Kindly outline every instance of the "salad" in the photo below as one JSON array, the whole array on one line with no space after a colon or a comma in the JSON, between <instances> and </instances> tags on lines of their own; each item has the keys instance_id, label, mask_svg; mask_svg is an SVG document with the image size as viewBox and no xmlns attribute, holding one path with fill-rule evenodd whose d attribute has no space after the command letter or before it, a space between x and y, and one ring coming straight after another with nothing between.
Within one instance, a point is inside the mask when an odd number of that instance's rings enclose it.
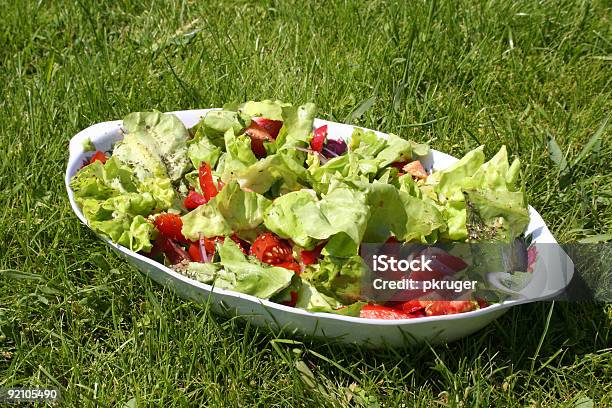
<instances>
[{"instance_id":1,"label":"salad","mask_svg":"<svg viewBox=\"0 0 612 408\"><path fill-rule=\"evenodd\" d=\"M277 101L263 100L230 105L209 112L190 130L176 116L155 111L131 113L123 119L123 140L115 144L111 152L98 152L89 140L86 145L94 153L70 181L75 198L92 230L116 243L154 259L195 280L309 311L334 313L371 318L396 319L464 312L488 305L476 300L419 300L373 303L362 290L362 279L369 269L360 255L360 246L370 243L510 242L523 234L529 221L525 196L518 183L520 163L517 158L510 165L505 147L487 162L481 145L446 170L429 172L419 160L430 152L428 146L390 134L384 140L373 132L356 128L349 141L330 137L327 125L314 128L315 104L309 103L299 106Z\"/></svg>"}]
</instances>

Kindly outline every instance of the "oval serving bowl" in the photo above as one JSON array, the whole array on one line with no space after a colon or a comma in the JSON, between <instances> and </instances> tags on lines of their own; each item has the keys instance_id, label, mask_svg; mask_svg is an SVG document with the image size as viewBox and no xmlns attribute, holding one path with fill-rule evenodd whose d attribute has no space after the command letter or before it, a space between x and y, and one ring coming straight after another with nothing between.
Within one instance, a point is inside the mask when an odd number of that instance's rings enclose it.
<instances>
[{"instance_id":1,"label":"oval serving bowl","mask_svg":"<svg viewBox=\"0 0 612 408\"><path fill-rule=\"evenodd\" d=\"M304 336L374 347L399 347L418 342L436 343L453 341L475 332L492 322L514 305L550 298L562 292L573 276L573 263L557 243L539 214L529 206L530 220L526 233L537 250L535 262L532 266L533 276L528 285L515 296L515 300L507 301L474 311L459 314L425 317L403 320L383 320L359 318L326 313L315 313L282 305L252 296L211 286L186 277L155 261L112 242L107 238L99 237L118 254L159 284L172 288L179 296L198 302L209 302L215 313L238 315L256 325L286 335ZM84 152L84 141L89 138L98 150L109 151L123 136L120 130L122 121L118 120L95 124L80 132L71 139L69 147L69 157L65 178L66 187L72 210L86 226L87 222L76 202L70 187L70 180L91 152ZM426 169L440 170L454 164L458 159L432 149L429 155L420 159ZM354 126L316 119L315 127L327 124L329 137L335 139L350 139ZM194 126L210 109L172 111L188 128ZM386 138L385 134L374 131L379 137Z\"/></svg>"}]
</instances>

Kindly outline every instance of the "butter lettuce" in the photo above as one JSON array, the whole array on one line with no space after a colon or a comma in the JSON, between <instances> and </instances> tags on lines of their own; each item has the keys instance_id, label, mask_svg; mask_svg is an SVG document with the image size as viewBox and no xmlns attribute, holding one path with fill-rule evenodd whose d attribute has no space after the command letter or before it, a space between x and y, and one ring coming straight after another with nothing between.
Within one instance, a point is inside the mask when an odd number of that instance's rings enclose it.
<instances>
[{"instance_id":1,"label":"butter lettuce","mask_svg":"<svg viewBox=\"0 0 612 408\"><path fill-rule=\"evenodd\" d=\"M232 234L232 229L220 212L213 200L205 204L200 206L182 217L182 234L187 238L191 240L197 240L202 235L209 238L219 236L226 236Z\"/></svg>"},{"instance_id":2,"label":"butter lettuce","mask_svg":"<svg viewBox=\"0 0 612 408\"><path fill-rule=\"evenodd\" d=\"M187 144L189 133L181 121L174 115L155 112L137 112L124 117L123 126L126 132L124 139L116 144L113 151L113 156L126 165L132 168L139 179L142 180L151 176L162 178L169 178L173 181L178 181L191 167L187 154Z\"/></svg>"},{"instance_id":3,"label":"butter lettuce","mask_svg":"<svg viewBox=\"0 0 612 408\"><path fill-rule=\"evenodd\" d=\"M198 239L201 234L206 237L225 236L231 233L255 228L263 222L265 212L272 202L258 193L241 190L236 180L228 184L209 202L201 206L182 217L183 225L182 232L184 236L192 240Z\"/></svg>"},{"instance_id":4,"label":"butter lettuce","mask_svg":"<svg viewBox=\"0 0 612 408\"><path fill-rule=\"evenodd\" d=\"M246 191L242 190L236 181L232 181L223 188L216 197L212 200L227 223L235 231L253 229L262 223L264 218L264 214L272 202L263 196L254 192Z\"/></svg>"},{"instance_id":5,"label":"butter lettuce","mask_svg":"<svg viewBox=\"0 0 612 408\"><path fill-rule=\"evenodd\" d=\"M225 239L223 244L218 247L221 269L217 271L214 281L214 286L225 289L229 289L261 298L268 299L281 291L288 286L291 282L294 272L284 268L271 266L261 263L256 258L249 258L243 254L240 248L230 239Z\"/></svg>"},{"instance_id":6,"label":"butter lettuce","mask_svg":"<svg viewBox=\"0 0 612 408\"><path fill-rule=\"evenodd\" d=\"M222 149L225 149L224 136L227 131L231 129L234 134L241 134L243 129L247 128L250 124L251 120L249 116L240 113L236 111L223 109L224 110L214 110L207 112L199 123L195 127L194 141L198 141L205 138L214 145Z\"/></svg>"},{"instance_id":7,"label":"butter lettuce","mask_svg":"<svg viewBox=\"0 0 612 408\"><path fill-rule=\"evenodd\" d=\"M251 140L247 135L236 136L233 129L229 129L224 135L226 150L223 160L220 164L217 173L221 174L221 178L224 182L228 182L236 178L240 172L259 162L251 149Z\"/></svg>"},{"instance_id":8,"label":"butter lettuce","mask_svg":"<svg viewBox=\"0 0 612 408\"><path fill-rule=\"evenodd\" d=\"M292 153L304 158L303 153L292 150L296 147L308 147L311 136L314 120L316 113L316 106L312 103L308 103L297 107L291 106L282 106L282 112L283 126L280 130L275 143L277 147L277 151L286 150L291 150Z\"/></svg>"},{"instance_id":9,"label":"butter lettuce","mask_svg":"<svg viewBox=\"0 0 612 408\"><path fill-rule=\"evenodd\" d=\"M200 138L195 138L188 143L188 155L195 169L199 168L201 162L208 163L213 169L222 153L222 149L214 144L203 134Z\"/></svg>"},{"instance_id":10,"label":"butter lettuce","mask_svg":"<svg viewBox=\"0 0 612 408\"><path fill-rule=\"evenodd\" d=\"M155 238L155 227L144 218L154 212L170 208L173 203L174 193L168 179L157 180L154 178L139 182L128 167L121 165L116 157L112 157L104 164L97 161L83 168L71 181L71 188L74 193L75 199L80 206L92 230L109 238L114 242L125 246L135 251L149 251L152 247L151 240Z\"/></svg>"},{"instance_id":11,"label":"butter lettuce","mask_svg":"<svg viewBox=\"0 0 612 408\"><path fill-rule=\"evenodd\" d=\"M336 299L345 304L349 304L363 299L361 291L362 283L367 281L369 269L360 256L356 255L349 258L338 258L330 256L326 256L317 264L309 266L301 275L302 279L308 282L324 295Z\"/></svg>"},{"instance_id":12,"label":"butter lettuce","mask_svg":"<svg viewBox=\"0 0 612 408\"><path fill-rule=\"evenodd\" d=\"M279 101L263 100L261 101L249 101L244 103L239 106L238 111L248 117L261 117L272 120L283 121L283 108L290 107L291 104Z\"/></svg>"},{"instance_id":13,"label":"butter lettuce","mask_svg":"<svg viewBox=\"0 0 612 408\"><path fill-rule=\"evenodd\" d=\"M393 134L389 134L386 140L386 145L376 156L376 158L379 162L379 167L384 167L390 165L391 163L411 160L415 160L420 156L424 156L428 154L429 150L428 146L423 144L419 144L399 137Z\"/></svg>"},{"instance_id":14,"label":"butter lettuce","mask_svg":"<svg viewBox=\"0 0 612 408\"><path fill-rule=\"evenodd\" d=\"M529 220L525 197L517 184L520 162L516 159L510 166L505 146L489 161L485 163L484 147L480 146L467 154L455 164L446 169L434 173L427 178L426 184L432 187L437 196L436 202L441 210L448 228L442 237L452 240L497 240L510 241L524 232Z\"/></svg>"},{"instance_id":15,"label":"butter lettuce","mask_svg":"<svg viewBox=\"0 0 612 408\"><path fill-rule=\"evenodd\" d=\"M263 194L276 185L276 195L298 190L309 185L309 181L310 177L306 169L290 154L284 152L272 155L260 160L238 172L235 177L242 188L248 190Z\"/></svg>"},{"instance_id":16,"label":"butter lettuce","mask_svg":"<svg viewBox=\"0 0 612 408\"><path fill-rule=\"evenodd\" d=\"M330 239L325 248L325 252L336 256L349 257L357 254L359 245L362 240L370 213L366 201L366 195L359 191L347 188L336 188L319 200L312 191L303 190L283 195L274 200L264 216L264 224L266 228L284 238L288 238L306 248L312 248L318 241Z\"/></svg>"}]
</instances>

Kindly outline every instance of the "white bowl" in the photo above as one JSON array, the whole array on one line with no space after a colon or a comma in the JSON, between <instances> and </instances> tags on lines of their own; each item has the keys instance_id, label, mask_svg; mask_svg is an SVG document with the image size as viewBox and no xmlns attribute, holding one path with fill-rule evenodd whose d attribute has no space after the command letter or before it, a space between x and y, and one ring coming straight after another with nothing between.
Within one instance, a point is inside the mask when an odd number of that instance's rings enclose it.
<instances>
[{"instance_id":1,"label":"white bowl","mask_svg":"<svg viewBox=\"0 0 612 408\"><path fill-rule=\"evenodd\" d=\"M162 285L169 286L180 296L199 302L209 302L216 313L239 315L257 325L285 335L296 335L377 347L383 346L398 347L412 343L425 341L435 343L452 341L468 335L482 328L503 314L514 305L550 298L563 291L573 276L573 263L556 242L540 215L530 206L530 221L527 232L538 249L538 255L533 268L533 277L527 287L521 291L522 300L507 301L474 311L452 315L436 316L402 320L377 320L323 313L315 313L282 305L233 291L216 288L184 276L161 264L101 237L114 251L151 278ZM120 128L122 121L110 121L96 124L80 132L71 139L65 181L71 207L80 220L87 226L87 222L76 203L70 187L70 180L90 153L84 152L83 143L88 137L99 150L109 151L117 141L122 139ZM426 168L442 169L454 163L458 159L433 149L428 157L422 159ZM315 126L327 124L330 137L348 139L353 132L354 126L316 119ZM194 126L209 109L172 112L188 127ZM376 132L379 137L386 137L384 133Z\"/></svg>"}]
</instances>

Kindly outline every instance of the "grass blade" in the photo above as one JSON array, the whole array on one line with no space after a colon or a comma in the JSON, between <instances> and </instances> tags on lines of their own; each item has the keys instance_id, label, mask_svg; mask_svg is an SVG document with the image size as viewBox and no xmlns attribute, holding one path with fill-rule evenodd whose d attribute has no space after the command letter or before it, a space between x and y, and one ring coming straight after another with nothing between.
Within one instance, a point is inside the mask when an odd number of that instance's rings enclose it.
<instances>
[{"instance_id":1,"label":"grass blade","mask_svg":"<svg viewBox=\"0 0 612 408\"><path fill-rule=\"evenodd\" d=\"M375 94L361 102L359 106L350 114L346 121L347 123L351 124L358 119L373 106L377 98Z\"/></svg>"},{"instance_id":2,"label":"grass blade","mask_svg":"<svg viewBox=\"0 0 612 408\"><path fill-rule=\"evenodd\" d=\"M607 125L610 115L608 115L603 121L593 136L590 138L574 161L573 165L577 165L588 156L591 151L597 152L601 146L601 138Z\"/></svg>"},{"instance_id":3,"label":"grass blade","mask_svg":"<svg viewBox=\"0 0 612 408\"><path fill-rule=\"evenodd\" d=\"M547 145L550 159L555 163L559 171L559 174L562 176L569 172L569 168L566 160L559 146L554 138L551 133L547 133L548 139Z\"/></svg>"}]
</instances>

